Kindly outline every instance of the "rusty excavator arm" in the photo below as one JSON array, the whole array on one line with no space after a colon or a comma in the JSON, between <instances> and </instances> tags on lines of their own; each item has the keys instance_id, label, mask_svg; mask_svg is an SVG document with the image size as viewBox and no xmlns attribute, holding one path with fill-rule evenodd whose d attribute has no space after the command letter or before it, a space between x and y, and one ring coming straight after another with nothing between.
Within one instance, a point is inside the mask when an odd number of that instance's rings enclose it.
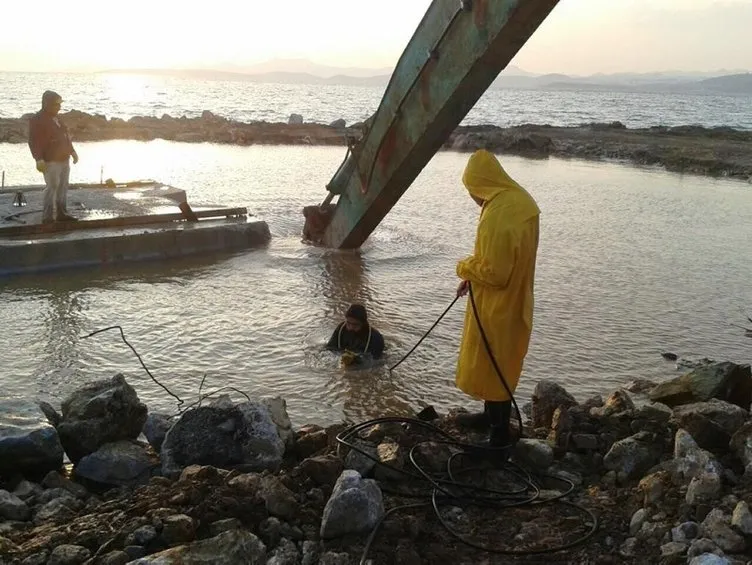
<instances>
[{"instance_id":1,"label":"rusty excavator arm","mask_svg":"<svg viewBox=\"0 0 752 565\"><path fill-rule=\"evenodd\" d=\"M376 113L366 121L362 138L349 142L346 158L327 186L329 194L322 205L304 207L305 224L304 237L313 243L336 248L357 248L361 246L483 94L557 4L559 0L433 0L398 62Z\"/></svg>"}]
</instances>

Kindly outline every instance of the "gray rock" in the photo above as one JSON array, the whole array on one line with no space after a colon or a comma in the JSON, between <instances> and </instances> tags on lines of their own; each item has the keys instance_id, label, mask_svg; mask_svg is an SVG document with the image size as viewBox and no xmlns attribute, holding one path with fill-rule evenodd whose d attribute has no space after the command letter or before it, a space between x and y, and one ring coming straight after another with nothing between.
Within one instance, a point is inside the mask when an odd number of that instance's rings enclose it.
<instances>
[{"instance_id":1,"label":"gray rock","mask_svg":"<svg viewBox=\"0 0 752 565\"><path fill-rule=\"evenodd\" d=\"M213 466L223 468L239 466L248 471L277 470L281 464L285 449L285 444L279 433L267 406L260 402L244 402L239 404L202 406L185 412L167 433L161 449L162 474L169 477L178 476L184 467L195 464Z\"/></svg>"},{"instance_id":2,"label":"gray rock","mask_svg":"<svg viewBox=\"0 0 752 565\"><path fill-rule=\"evenodd\" d=\"M695 539L699 536L699 525L694 522L688 521L677 526L671 530L671 535L672 541L688 543Z\"/></svg>"},{"instance_id":3,"label":"gray rock","mask_svg":"<svg viewBox=\"0 0 752 565\"><path fill-rule=\"evenodd\" d=\"M38 405L25 399L13 397L0 398L0 475L12 475L18 473L24 475L40 475L49 470L61 468L63 463L63 450L57 431L48 421L44 413Z\"/></svg>"},{"instance_id":4,"label":"gray rock","mask_svg":"<svg viewBox=\"0 0 752 565\"><path fill-rule=\"evenodd\" d=\"M553 463L554 457L553 451L550 445L544 440L530 439L520 439L517 443L514 450L513 456L515 460L524 466L528 466L534 469L542 470L546 469Z\"/></svg>"},{"instance_id":5,"label":"gray rock","mask_svg":"<svg viewBox=\"0 0 752 565\"><path fill-rule=\"evenodd\" d=\"M281 538L281 532L282 528L280 520L277 518L272 516L260 522L259 529L259 533L263 541L266 543L267 547L272 547L277 545Z\"/></svg>"},{"instance_id":6,"label":"gray rock","mask_svg":"<svg viewBox=\"0 0 752 565\"><path fill-rule=\"evenodd\" d=\"M56 547L51 553L47 565L79 565L88 559L91 554L89 550L84 547L76 545L65 544Z\"/></svg>"},{"instance_id":7,"label":"gray rock","mask_svg":"<svg viewBox=\"0 0 752 565\"><path fill-rule=\"evenodd\" d=\"M19 498L25 501L32 499L41 494L43 490L41 486L35 483L25 480L21 480L16 486L13 491L13 494Z\"/></svg>"},{"instance_id":8,"label":"gray rock","mask_svg":"<svg viewBox=\"0 0 752 565\"><path fill-rule=\"evenodd\" d=\"M713 553L704 553L694 557L689 561L689 565L732 565L731 561L724 556L720 556Z\"/></svg>"},{"instance_id":9,"label":"gray rock","mask_svg":"<svg viewBox=\"0 0 752 565\"><path fill-rule=\"evenodd\" d=\"M48 489L63 489L75 497L81 499L88 498L89 494L86 488L82 485L71 480L55 471L50 471L44 478L42 481L42 486Z\"/></svg>"},{"instance_id":10,"label":"gray rock","mask_svg":"<svg viewBox=\"0 0 752 565\"><path fill-rule=\"evenodd\" d=\"M138 559L144 557L146 554L146 550L143 546L135 545L131 545L125 547L123 551L129 556L129 561Z\"/></svg>"},{"instance_id":11,"label":"gray rock","mask_svg":"<svg viewBox=\"0 0 752 565\"><path fill-rule=\"evenodd\" d=\"M384 515L384 507L382 493L377 483L371 479L363 479L356 471L345 470L340 477L334 487L332 494L325 507L323 514L320 532L321 538L328 539L338 537L351 533L363 533L371 530Z\"/></svg>"},{"instance_id":12,"label":"gray rock","mask_svg":"<svg viewBox=\"0 0 752 565\"><path fill-rule=\"evenodd\" d=\"M288 124L295 125L303 124L303 117L302 115L293 113L294 114L291 114L288 120Z\"/></svg>"},{"instance_id":13,"label":"gray rock","mask_svg":"<svg viewBox=\"0 0 752 565\"><path fill-rule=\"evenodd\" d=\"M42 411L45 415L49 423L55 428L61 421L61 416L55 409L52 405L44 401L39 401L37 404Z\"/></svg>"},{"instance_id":14,"label":"gray rock","mask_svg":"<svg viewBox=\"0 0 752 565\"><path fill-rule=\"evenodd\" d=\"M573 434L571 437L571 441L576 449L584 451L596 451L599 446L599 439L597 435L593 434Z\"/></svg>"},{"instance_id":15,"label":"gray rock","mask_svg":"<svg viewBox=\"0 0 752 565\"><path fill-rule=\"evenodd\" d=\"M209 527L211 535L215 536L227 531L238 529L240 529L242 526L241 522L236 518L229 518L227 519L219 520L211 523Z\"/></svg>"},{"instance_id":16,"label":"gray rock","mask_svg":"<svg viewBox=\"0 0 752 565\"><path fill-rule=\"evenodd\" d=\"M711 453L700 448L696 443L692 437L686 430L681 429L676 432L674 450L674 461L671 462L671 469L673 477L678 482L690 480L702 474L707 473L715 474L721 477L724 471L722 467Z\"/></svg>"},{"instance_id":17,"label":"gray rock","mask_svg":"<svg viewBox=\"0 0 752 565\"><path fill-rule=\"evenodd\" d=\"M189 516L182 514L176 514L166 517L163 521L163 526L161 536L165 543L170 546L186 543L192 541L195 537L195 525L193 519Z\"/></svg>"},{"instance_id":18,"label":"gray rock","mask_svg":"<svg viewBox=\"0 0 752 565\"><path fill-rule=\"evenodd\" d=\"M345 128L346 126L346 120L344 119L337 119L329 124L330 127L337 128Z\"/></svg>"},{"instance_id":19,"label":"gray rock","mask_svg":"<svg viewBox=\"0 0 752 565\"><path fill-rule=\"evenodd\" d=\"M147 408L139 399L134 389L125 380L121 373L111 379L93 382L76 391L62 403L62 420L57 429L63 446L69 458L76 464L83 457L98 450L104 444L125 439L136 439L141 432L147 416Z\"/></svg>"},{"instance_id":20,"label":"gray rock","mask_svg":"<svg viewBox=\"0 0 752 565\"><path fill-rule=\"evenodd\" d=\"M660 549L662 558L674 559L681 556L685 555L688 549L687 543L679 542L672 542L674 541L661 545Z\"/></svg>"},{"instance_id":21,"label":"gray rock","mask_svg":"<svg viewBox=\"0 0 752 565\"><path fill-rule=\"evenodd\" d=\"M67 504L68 504L72 507L77 507L77 500L75 496L67 490L63 488L51 488L46 490L37 497L37 504L44 505L51 501L58 499L65 499Z\"/></svg>"},{"instance_id":22,"label":"gray rock","mask_svg":"<svg viewBox=\"0 0 752 565\"><path fill-rule=\"evenodd\" d=\"M21 521L25 521L30 518L31 512L29 508L25 502L15 495L5 490L0 490L0 518L7 520Z\"/></svg>"},{"instance_id":23,"label":"gray rock","mask_svg":"<svg viewBox=\"0 0 752 565\"><path fill-rule=\"evenodd\" d=\"M308 540L310 541L304 541L302 547L302 558L301 565L316 565L319 561L319 556L318 545L316 542Z\"/></svg>"},{"instance_id":24,"label":"gray rock","mask_svg":"<svg viewBox=\"0 0 752 565\"><path fill-rule=\"evenodd\" d=\"M345 553L328 552L321 554L319 561L319 565L351 565L352 562L350 558L349 554Z\"/></svg>"},{"instance_id":25,"label":"gray rock","mask_svg":"<svg viewBox=\"0 0 752 565\"><path fill-rule=\"evenodd\" d=\"M691 505L706 504L712 503L720 497L722 490L722 486L721 477L715 473L711 472L704 472L694 477L690 482L686 495L686 502Z\"/></svg>"},{"instance_id":26,"label":"gray rock","mask_svg":"<svg viewBox=\"0 0 752 565\"><path fill-rule=\"evenodd\" d=\"M81 458L75 469L77 476L102 484L118 486L132 486L146 484L151 476L153 470L159 466L159 461L156 455L150 451L147 444L131 440L121 440L121 441L105 444L95 452Z\"/></svg>"},{"instance_id":27,"label":"gray rock","mask_svg":"<svg viewBox=\"0 0 752 565\"><path fill-rule=\"evenodd\" d=\"M651 402L649 403L643 403L637 407L634 416L636 418L659 422L668 422L673 414L672 410L664 404L656 402Z\"/></svg>"},{"instance_id":28,"label":"gray rock","mask_svg":"<svg viewBox=\"0 0 752 565\"><path fill-rule=\"evenodd\" d=\"M745 501L739 501L734 509L731 524L737 530L743 534L748 536L752 535L752 515L748 503Z\"/></svg>"},{"instance_id":29,"label":"gray rock","mask_svg":"<svg viewBox=\"0 0 752 565\"><path fill-rule=\"evenodd\" d=\"M674 408L671 420L673 424L688 431L701 448L726 448L731 437L743 424L748 415L747 411L731 403L716 399L712 399L706 402L701 402L684 405Z\"/></svg>"},{"instance_id":30,"label":"gray rock","mask_svg":"<svg viewBox=\"0 0 752 565\"><path fill-rule=\"evenodd\" d=\"M614 443L604 458L603 462L606 469L615 471L617 475L622 474L628 478L635 478L641 475L653 466L658 460L660 456L659 450L648 441L648 437L640 433Z\"/></svg>"},{"instance_id":31,"label":"gray rock","mask_svg":"<svg viewBox=\"0 0 752 565\"><path fill-rule=\"evenodd\" d=\"M747 466L752 465L752 421L749 421L739 428L732 437L729 444L731 448L743 463Z\"/></svg>"},{"instance_id":32,"label":"gray rock","mask_svg":"<svg viewBox=\"0 0 752 565\"><path fill-rule=\"evenodd\" d=\"M532 396L532 423L534 428L550 428L554 412L558 407L562 406L568 408L577 404L573 396L566 391L563 387L552 381L543 380L537 383Z\"/></svg>"},{"instance_id":33,"label":"gray rock","mask_svg":"<svg viewBox=\"0 0 752 565\"><path fill-rule=\"evenodd\" d=\"M99 565L126 565L130 561L130 557L124 551L116 550L108 553L101 557L99 561L98 560Z\"/></svg>"},{"instance_id":34,"label":"gray rock","mask_svg":"<svg viewBox=\"0 0 752 565\"><path fill-rule=\"evenodd\" d=\"M740 365L730 362L706 364L698 367L691 372L656 386L650 393L650 400L661 402L671 407L680 405L706 401L712 398L729 401L744 409L748 409L752 400L752 374L750 370L750 365Z\"/></svg>"},{"instance_id":35,"label":"gray rock","mask_svg":"<svg viewBox=\"0 0 752 565\"><path fill-rule=\"evenodd\" d=\"M298 565L300 561L300 557L297 546L291 541L285 538L282 538L278 546L273 550L271 555L265 565Z\"/></svg>"},{"instance_id":36,"label":"gray rock","mask_svg":"<svg viewBox=\"0 0 752 565\"><path fill-rule=\"evenodd\" d=\"M636 510L631 519L629 527L630 535L633 536L637 534L641 529L643 525L647 518L647 511L643 508Z\"/></svg>"},{"instance_id":37,"label":"gray rock","mask_svg":"<svg viewBox=\"0 0 752 565\"><path fill-rule=\"evenodd\" d=\"M377 463L378 455L374 446L368 445L361 442L355 444L363 451L373 457L352 449L346 454L344 465L345 469L357 471L362 477L366 477L371 474Z\"/></svg>"},{"instance_id":38,"label":"gray rock","mask_svg":"<svg viewBox=\"0 0 752 565\"><path fill-rule=\"evenodd\" d=\"M291 519L297 514L299 507L298 503L293 492L289 489L275 476L268 476L262 478L260 492L261 498L265 501L266 509L271 515L286 519Z\"/></svg>"},{"instance_id":39,"label":"gray rock","mask_svg":"<svg viewBox=\"0 0 752 565\"><path fill-rule=\"evenodd\" d=\"M721 549L725 552L732 553L743 552L746 546L744 538L729 527L729 521L720 509L713 509L707 516L701 525L701 532L703 536L712 540Z\"/></svg>"},{"instance_id":40,"label":"gray rock","mask_svg":"<svg viewBox=\"0 0 752 565\"><path fill-rule=\"evenodd\" d=\"M266 546L253 534L244 530L231 530L214 537L194 542L190 544L176 547L135 560L129 565L210 565L214 564L231 565L245 565L266 563Z\"/></svg>"},{"instance_id":41,"label":"gray rock","mask_svg":"<svg viewBox=\"0 0 752 565\"><path fill-rule=\"evenodd\" d=\"M636 537L630 537L624 541L619 550L620 555L624 557L633 557L636 553L639 542Z\"/></svg>"},{"instance_id":42,"label":"gray rock","mask_svg":"<svg viewBox=\"0 0 752 565\"><path fill-rule=\"evenodd\" d=\"M24 559L21 563L21 565L46 565L49 555L48 551L43 551L31 555Z\"/></svg>"},{"instance_id":43,"label":"gray rock","mask_svg":"<svg viewBox=\"0 0 752 565\"><path fill-rule=\"evenodd\" d=\"M149 412L147 416L142 431L147 440L157 453L159 452L162 444L167 433L172 425L173 420L169 415Z\"/></svg>"},{"instance_id":44,"label":"gray rock","mask_svg":"<svg viewBox=\"0 0 752 565\"><path fill-rule=\"evenodd\" d=\"M279 395L274 397L263 397L260 401L268 410L272 420L277 429L279 436L285 444L286 449L292 449L295 444L295 433L292 427L292 424L287 411L286 401Z\"/></svg>"},{"instance_id":45,"label":"gray rock","mask_svg":"<svg viewBox=\"0 0 752 565\"><path fill-rule=\"evenodd\" d=\"M67 497L61 497L50 501L38 508L34 515L34 521L37 525L47 521L63 522L71 519L75 516L76 512L74 507L75 499Z\"/></svg>"},{"instance_id":46,"label":"gray rock","mask_svg":"<svg viewBox=\"0 0 752 565\"><path fill-rule=\"evenodd\" d=\"M700 538L692 541L687 556L691 558L706 553L712 553L722 555L723 553L721 549L711 540L707 538Z\"/></svg>"},{"instance_id":47,"label":"gray rock","mask_svg":"<svg viewBox=\"0 0 752 565\"><path fill-rule=\"evenodd\" d=\"M157 538L158 534L155 528L151 525L145 525L138 528L126 537L125 541L125 545L134 545L147 546Z\"/></svg>"}]
</instances>

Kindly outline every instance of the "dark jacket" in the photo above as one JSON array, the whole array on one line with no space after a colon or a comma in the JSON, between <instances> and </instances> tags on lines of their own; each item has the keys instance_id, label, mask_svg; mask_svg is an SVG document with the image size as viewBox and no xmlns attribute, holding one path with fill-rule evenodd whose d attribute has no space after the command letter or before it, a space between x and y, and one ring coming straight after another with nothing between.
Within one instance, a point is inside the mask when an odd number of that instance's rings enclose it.
<instances>
[{"instance_id":1,"label":"dark jacket","mask_svg":"<svg viewBox=\"0 0 752 565\"><path fill-rule=\"evenodd\" d=\"M376 330L367 325L357 333L347 329L343 321L334 331L327 345L327 348L336 351L350 351L357 354L369 353L375 360L382 356L385 347L383 336ZM370 332L370 341L369 338L369 330Z\"/></svg>"},{"instance_id":2,"label":"dark jacket","mask_svg":"<svg viewBox=\"0 0 752 565\"><path fill-rule=\"evenodd\" d=\"M47 162L66 162L73 153L74 149L67 128L59 117L56 118L43 110L38 112L29 121L29 145L32 155L36 161L43 160Z\"/></svg>"}]
</instances>

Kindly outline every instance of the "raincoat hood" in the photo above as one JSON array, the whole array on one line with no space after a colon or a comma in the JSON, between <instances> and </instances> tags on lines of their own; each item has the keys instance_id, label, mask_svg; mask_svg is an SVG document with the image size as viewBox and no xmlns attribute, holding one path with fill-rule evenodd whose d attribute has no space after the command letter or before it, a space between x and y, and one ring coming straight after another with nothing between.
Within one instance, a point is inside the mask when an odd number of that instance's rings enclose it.
<instances>
[{"instance_id":1,"label":"raincoat hood","mask_svg":"<svg viewBox=\"0 0 752 565\"><path fill-rule=\"evenodd\" d=\"M523 222L540 214L540 210L531 196L507 174L495 156L486 150L478 150L470 157L462 178L463 183L471 195L484 201L484 209L488 204L499 196L503 196L503 207L507 213L511 213L517 221ZM496 206L502 203L497 201L493 203Z\"/></svg>"}]
</instances>

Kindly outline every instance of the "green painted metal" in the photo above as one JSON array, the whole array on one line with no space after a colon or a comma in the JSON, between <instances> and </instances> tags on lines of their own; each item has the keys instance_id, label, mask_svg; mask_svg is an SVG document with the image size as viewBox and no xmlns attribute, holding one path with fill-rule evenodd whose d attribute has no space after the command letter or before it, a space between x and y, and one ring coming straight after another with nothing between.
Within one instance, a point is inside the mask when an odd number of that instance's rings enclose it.
<instances>
[{"instance_id":1,"label":"green painted metal","mask_svg":"<svg viewBox=\"0 0 752 565\"><path fill-rule=\"evenodd\" d=\"M327 186L330 193L324 204L328 205L336 194L339 198L333 211L327 213L328 227L316 237L318 243L337 248L356 248L361 246L487 89L557 4L557 0L434 0L400 58L377 111L368 122L368 129L360 141L352 145L346 158Z\"/></svg>"}]
</instances>

